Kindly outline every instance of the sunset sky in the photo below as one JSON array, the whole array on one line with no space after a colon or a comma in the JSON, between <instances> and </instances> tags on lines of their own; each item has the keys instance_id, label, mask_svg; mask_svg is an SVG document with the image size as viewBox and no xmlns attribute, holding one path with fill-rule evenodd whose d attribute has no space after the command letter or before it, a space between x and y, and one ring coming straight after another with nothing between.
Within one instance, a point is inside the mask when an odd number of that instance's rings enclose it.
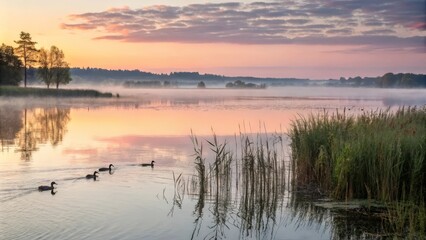
<instances>
[{"instance_id":1,"label":"sunset sky","mask_svg":"<svg viewBox=\"0 0 426 240\"><path fill-rule=\"evenodd\" d=\"M379 1L371 0L337 1L323 0L301 1L255 1L151 0L138 1L132 0L69 0L0 0L0 43L16 46L13 41L17 40L21 31L29 32L39 48L55 45L64 50L66 58L72 67L97 67L115 69L137 69L167 74L172 71L194 71L235 76L292 77L318 79L357 76L377 76L389 72L403 72L426 73L426 4L424 0L401 0Z\"/></svg>"}]
</instances>

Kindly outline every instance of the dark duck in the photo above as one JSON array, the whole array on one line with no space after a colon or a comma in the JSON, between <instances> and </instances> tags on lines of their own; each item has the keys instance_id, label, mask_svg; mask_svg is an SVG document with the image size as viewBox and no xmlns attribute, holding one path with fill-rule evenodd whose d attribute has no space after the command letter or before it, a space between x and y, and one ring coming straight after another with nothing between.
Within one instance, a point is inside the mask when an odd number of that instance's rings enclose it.
<instances>
[{"instance_id":1,"label":"dark duck","mask_svg":"<svg viewBox=\"0 0 426 240\"><path fill-rule=\"evenodd\" d=\"M151 161L151 163L142 163L141 166L145 167L149 166L154 167L154 165L155 161Z\"/></svg>"},{"instance_id":2,"label":"dark duck","mask_svg":"<svg viewBox=\"0 0 426 240\"><path fill-rule=\"evenodd\" d=\"M100 171L111 171L113 166L114 167L116 167L112 164L110 164L108 168L105 167L97 169Z\"/></svg>"},{"instance_id":3,"label":"dark duck","mask_svg":"<svg viewBox=\"0 0 426 240\"><path fill-rule=\"evenodd\" d=\"M96 171L93 172L95 173L86 175L86 179L92 179L92 177L95 181L97 177L96 173L97 174L99 173Z\"/></svg>"},{"instance_id":4,"label":"dark duck","mask_svg":"<svg viewBox=\"0 0 426 240\"><path fill-rule=\"evenodd\" d=\"M58 185L53 181L50 186L39 186L38 189L39 191L43 191L52 190L53 192L54 186L54 185Z\"/></svg>"}]
</instances>

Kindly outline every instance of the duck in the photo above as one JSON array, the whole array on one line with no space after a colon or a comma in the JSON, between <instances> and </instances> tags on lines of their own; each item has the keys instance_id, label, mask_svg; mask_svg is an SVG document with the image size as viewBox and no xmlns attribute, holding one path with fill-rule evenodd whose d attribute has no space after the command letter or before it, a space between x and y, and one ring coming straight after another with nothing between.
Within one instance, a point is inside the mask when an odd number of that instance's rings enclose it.
<instances>
[{"instance_id":1,"label":"duck","mask_svg":"<svg viewBox=\"0 0 426 240\"><path fill-rule=\"evenodd\" d=\"M43 186L43 185L38 187L38 190L41 191L45 191L49 190L53 191L54 187L53 185L57 185L57 183L53 181L50 186Z\"/></svg>"},{"instance_id":2,"label":"duck","mask_svg":"<svg viewBox=\"0 0 426 240\"><path fill-rule=\"evenodd\" d=\"M91 174L86 175L86 179L92 179L92 177L95 181L97 177L97 175L95 175L99 173L96 171L94 171L93 175Z\"/></svg>"},{"instance_id":3,"label":"duck","mask_svg":"<svg viewBox=\"0 0 426 240\"><path fill-rule=\"evenodd\" d=\"M110 164L108 168L102 167L104 168L100 168L97 170L102 171L111 171L112 170L111 167L116 167L112 164Z\"/></svg>"},{"instance_id":4,"label":"duck","mask_svg":"<svg viewBox=\"0 0 426 240\"><path fill-rule=\"evenodd\" d=\"M140 165L144 167L149 166L154 167L154 165L155 161L151 161L151 163L143 163Z\"/></svg>"}]
</instances>

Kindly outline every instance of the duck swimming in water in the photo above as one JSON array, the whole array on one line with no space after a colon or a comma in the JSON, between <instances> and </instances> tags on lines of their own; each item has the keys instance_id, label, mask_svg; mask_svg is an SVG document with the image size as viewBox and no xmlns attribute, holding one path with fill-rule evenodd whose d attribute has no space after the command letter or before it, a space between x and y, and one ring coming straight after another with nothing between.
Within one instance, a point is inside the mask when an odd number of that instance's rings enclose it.
<instances>
[{"instance_id":1,"label":"duck swimming in water","mask_svg":"<svg viewBox=\"0 0 426 240\"><path fill-rule=\"evenodd\" d=\"M102 171L110 171L113 169L110 167L116 167L112 164L110 164L108 168L102 167L104 168L100 168L97 170Z\"/></svg>"},{"instance_id":2,"label":"duck swimming in water","mask_svg":"<svg viewBox=\"0 0 426 240\"><path fill-rule=\"evenodd\" d=\"M149 166L154 167L154 165L155 161L151 161L151 163L143 163L140 165L144 167Z\"/></svg>"},{"instance_id":3,"label":"duck swimming in water","mask_svg":"<svg viewBox=\"0 0 426 240\"><path fill-rule=\"evenodd\" d=\"M95 181L97 177L97 175L95 175L99 173L96 171L94 171L93 175L91 174L86 175L86 179L92 179L92 177Z\"/></svg>"},{"instance_id":4,"label":"duck swimming in water","mask_svg":"<svg viewBox=\"0 0 426 240\"><path fill-rule=\"evenodd\" d=\"M51 186L39 186L38 189L39 191L43 191L52 190L53 192L54 186L52 185L58 185L54 182L55 181L51 182Z\"/></svg>"}]
</instances>

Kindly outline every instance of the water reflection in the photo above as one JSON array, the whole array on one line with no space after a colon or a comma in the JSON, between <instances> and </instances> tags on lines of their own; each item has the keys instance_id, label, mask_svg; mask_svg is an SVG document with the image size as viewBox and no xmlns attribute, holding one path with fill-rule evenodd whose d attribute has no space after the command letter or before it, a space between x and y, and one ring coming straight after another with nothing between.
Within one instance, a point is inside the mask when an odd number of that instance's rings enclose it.
<instances>
[{"instance_id":1,"label":"water reflection","mask_svg":"<svg viewBox=\"0 0 426 240\"><path fill-rule=\"evenodd\" d=\"M209 161L203 156L203 146L196 137L191 137L194 144L196 174L190 183L189 194L197 200L193 214L195 218L192 239L201 237L205 239L228 239L229 229L238 229L239 238L254 238L258 239L273 238L277 221L277 214L282 210L286 183L284 175L285 169L284 159L282 157L282 138L277 137L257 136L255 140L245 135L240 137L235 147L236 151L231 151L226 141L221 143L215 135L211 141L206 141L213 155ZM203 227L204 218L210 219L212 223L207 223L207 228ZM206 217L204 211L206 204L209 211ZM201 231L208 228L207 232ZM240 152L239 156L234 152ZM180 186L175 184L175 188Z\"/></svg>"},{"instance_id":2,"label":"water reflection","mask_svg":"<svg viewBox=\"0 0 426 240\"><path fill-rule=\"evenodd\" d=\"M14 146L16 152L21 152L21 160L30 160L32 156L32 152L38 150L38 145L49 143L53 146L59 145L67 131L67 125L70 120L70 109L57 108L29 109L18 110L11 107L2 107L0 110L0 135L2 151L10 146Z\"/></svg>"},{"instance_id":3,"label":"water reflection","mask_svg":"<svg viewBox=\"0 0 426 240\"><path fill-rule=\"evenodd\" d=\"M171 212L172 217L175 206L182 208L185 192L194 202L194 209L192 213L194 218L191 239L274 239L284 233L282 228L310 229L318 233L317 239L328 235L330 239L365 239L382 236L392 236L392 230L384 217L384 211L373 205L367 208L351 207L346 208L324 207L329 200L323 199L324 196L312 190L305 190L295 189L286 180L291 179L291 172L285 170L291 168L289 161L285 161L283 157L282 139L280 134L269 138L258 137L254 140L249 137L240 137L236 152L228 150L226 141L219 143L215 137L207 144L213 154L209 155L203 152L203 146L193 137L195 156L195 174L186 185L179 174L178 179L173 176L175 192Z\"/></svg>"},{"instance_id":4,"label":"water reflection","mask_svg":"<svg viewBox=\"0 0 426 240\"><path fill-rule=\"evenodd\" d=\"M17 134L23 126L22 117L23 111L16 109L12 107L0 107L0 136L1 148L3 152L8 146L14 145L14 141Z\"/></svg>"},{"instance_id":5,"label":"water reflection","mask_svg":"<svg viewBox=\"0 0 426 240\"><path fill-rule=\"evenodd\" d=\"M273 190L269 199L257 190L251 193L249 184L244 184L250 192L242 193L240 197L233 197L229 188L222 188L219 193L210 194L200 191L196 194L189 193L196 201L195 208L193 212L194 220L194 227L190 239L282 239L284 228L314 231L318 234L311 239L373 239L395 236L391 227L384 217L382 210L375 213L374 209L332 209L321 207L316 205L317 198L313 199L291 191L278 192L275 196ZM299 233L295 239L303 239L303 234ZM236 231L240 231L238 237L234 236ZM179 206L183 204L180 197ZM263 195L264 199L258 198ZM259 197L254 196L259 193ZM207 214L203 211L208 210Z\"/></svg>"},{"instance_id":6,"label":"water reflection","mask_svg":"<svg viewBox=\"0 0 426 240\"><path fill-rule=\"evenodd\" d=\"M373 206L368 209L356 208L344 208L322 207L323 201L316 196L308 195L298 192L292 192L290 201L287 207L292 211L288 221L296 223L297 227L310 227L312 228L321 224L324 224L331 229L331 239L378 239L395 236L394 230L391 227L390 223L386 220L383 209L377 209ZM319 199L322 204L319 204Z\"/></svg>"},{"instance_id":7,"label":"water reflection","mask_svg":"<svg viewBox=\"0 0 426 240\"><path fill-rule=\"evenodd\" d=\"M201 136L210 139L211 127L224 138L233 140L240 125L246 123L248 132L257 131L259 122L264 122L270 132L282 128L284 132L292 119L313 112L349 108L351 113L379 108L387 104L383 99L388 95L397 98L393 91L353 89L344 92L333 89L286 88L274 89L262 91L200 91L180 90L166 91L144 90L135 91L134 98L124 96L119 99L65 99L50 101L44 99L0 100L0 174L0 216L7 220L0 229L0 235L7 239L60 239L64 238L117 239L212 239L334 239L381 238L381 221L368 221L361 216L322 208L308 200L304 201L299 194L283 188L284 180L291 180L291 176L277 176L267 161L259 164L241 156L241 149L218 165L206 161L201 169L205 176L192 179L193 148L188 137L191 128ZM51 180L61 181L60 193L53 197L48 193L38 194L35 186ZM100 181L86 180L85 175L110 162L117 163L117 170L101 174ZM140 163L153 161L159 162L155 169L138 167ZM43 235L57 216L61 216L61 223L50 230L48 235ZM182 173L183 177L175 176L176 190L173 194L172 171ZM415 94L411 91L405 90L404 99ZM292 166L287 166L284 172L278 169L277 173L289 172ZM423 90L416 93L423 99L425 95ZM164 206L155 201L156 194L159 201L165 201ZM16 161L22 153L21 158L33 161ZM227 167L230 163L231 171Z\"/></svg>"}]
</instances>

